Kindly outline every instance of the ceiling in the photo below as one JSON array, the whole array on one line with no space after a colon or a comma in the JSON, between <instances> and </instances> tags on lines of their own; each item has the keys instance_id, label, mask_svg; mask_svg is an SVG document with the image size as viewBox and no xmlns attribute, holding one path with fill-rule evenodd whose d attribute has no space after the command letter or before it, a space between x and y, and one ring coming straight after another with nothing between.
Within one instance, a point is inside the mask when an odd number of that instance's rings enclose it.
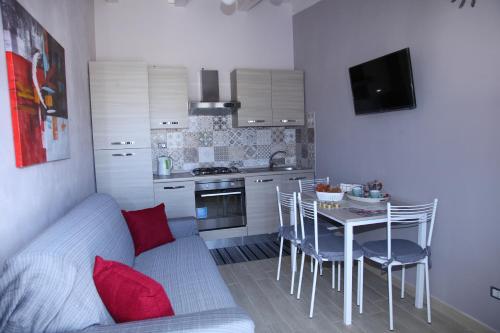
<instances>
[{"instance_id":1,"label":"ceiling","mask_svg":"<svg viewBox=\"0 0 500 333\"><path fill-rule=\"evenodd\" d=\"M322 0L236 0L238 4L238 9L242 11L248 11L252 9L259 4L264 1L268 1L276 5L286 5L290 6L293 14L300 12L305 9ZM204 0L165 0L169 3L176 6L183 7L188 6L190 1L206 1ZM104 0L107 2L114 3L119 2L119 0Z\"/></svg>"}]
</instances>

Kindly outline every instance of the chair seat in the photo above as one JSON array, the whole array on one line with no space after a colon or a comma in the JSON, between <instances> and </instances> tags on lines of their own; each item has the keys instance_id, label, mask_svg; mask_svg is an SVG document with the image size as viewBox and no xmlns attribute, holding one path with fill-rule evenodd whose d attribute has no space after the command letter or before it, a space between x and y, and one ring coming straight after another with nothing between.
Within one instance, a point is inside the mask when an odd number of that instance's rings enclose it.
<instances>
[{"instance_id":1,"label":"chair seat","mask_svg":"<svg viewBox=\"0 0 500 333\"><path fill-rule=\"evenodd\" d=\"M314 246L314 238L308 236L301 247L306 254L314 257L320 261L344 261L344 238L330 234L328 235L319 235L318 238L318 254L315 253ZM361 246L355 241L353 241L353 258L357 259L363 256L363 252Z\"/></svg>"},{"instance_id":2,"label":"chair seat","mask_svg":"<svg viewBox=\"0 0 500 333\"><path fill-rule=\"evenodd\" d=\"M387 255L387 240L370 241L363 244L363 251L365 256L369 258L376 258L386 262L392 261L396 261L402 264L413 263L425 258L429 255L429 251L427 248L423 248L413 241L402 239L393 239L391 242L391 253L392 257L389 261Z\"/></svg>"},{"instance_id":3,"label":"chair seat","mask_svg":"<svg viewBox=\"0 0 500 333\"><path fill-rule=\"evenodd\" d=\"M279 237L282 237L287 240L292 241L299 241L303 238L301 229L300 225L297 225L297 229L298 237L295 236L294 226L290 225L285 226L281 226L278 232ZM314 225L311 223L304 223L305 235L314 235ZM318 225L318 235L325 235L333 233L324 226Z\"/></svg>"}]
</instances>

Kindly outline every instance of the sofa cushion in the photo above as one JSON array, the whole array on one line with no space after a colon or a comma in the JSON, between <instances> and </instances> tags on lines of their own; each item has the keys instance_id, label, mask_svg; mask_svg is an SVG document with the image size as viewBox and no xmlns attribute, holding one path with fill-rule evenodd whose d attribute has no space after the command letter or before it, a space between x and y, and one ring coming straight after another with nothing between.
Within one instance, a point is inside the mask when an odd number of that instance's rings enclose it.
<instances>
[{"instance_id":1,"label":"sofa cushion","mask_svg":"<svg viewBox=\"0 0 500 333\"><path fill-rule=\"evenodd\" d=\"M95 264L93 276L96 287L101 298L106 307L116 322L120 323L134 321L144 320L174 315L171 304L162 286L158 282L126 265L117 262L105 260L98 255L95 259Z\"/></svg>"},{"instance_id":2,"label":"sofa cushion","mask_svg":"<svg viewBox=\"0 0 500 333\"><path fill-rule=\"evenodd\" d=\"M133 240L135 248L135 255L137 256L146 251L175 240L170 230L167 217L165 211L165 206L163 203L155 207L133 211L122 211L122 213L125 218Z\"/></svg>"},{"instance_id":3,"label":"sofa cushion","mask_svg":"<svg viewBox=\"0 0 500 333\"><path fill-rule=\"evenodd\" d=\"M166 244L144 253L136 257L134 268L161 283L169 297L176 315L191 313L236 306L233 298L218 270L203 240L198 235L179 239L172 243Z\"/></svg>"},{"instance_id":4,"label":"sofa cushion","mask_svg":"<svg viewBox=\"0 0 500 333\"><path fill-rule=\"evenodd\" d=\"M109 324L114 322L102 302L95 288L92 276L95 255L99 255L132 266L134 259L134 249L131 237L118 205L109 195L95 194L88 198L40 235L35 241L5 264L0 280L0 318L0 332L16 332L16 327L25 328L21 331L46 333L76 331L94 324ZM27 313L30 319L26 321L22 313ZM15 279L21 279L18 284ZM48 300L45 295L50 295ZM63 277L64 283L60 282Z\"/></svg>"}]
</instances>

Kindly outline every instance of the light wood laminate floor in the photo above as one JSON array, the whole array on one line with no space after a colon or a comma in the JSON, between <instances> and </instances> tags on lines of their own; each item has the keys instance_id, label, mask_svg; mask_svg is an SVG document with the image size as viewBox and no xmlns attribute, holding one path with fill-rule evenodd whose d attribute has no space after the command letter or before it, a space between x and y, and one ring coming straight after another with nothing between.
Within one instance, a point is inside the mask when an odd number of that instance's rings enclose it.
<instances>
[{"instance_id":1,"label":"light wood laminate floor","mask_svg":"<svg viewBox=\"0 0 500 333\"><path fill-rule=\"evenodd\" d=\"M330 332L334 333L343 332L369 333L374 332L388 332L387 283L378 275L365 268L364 301L364 313L360 315L357 307L353 306L353 325L349 327L345 326L342 321L343 291L339 292L331 288L331 263L325 263L323 275L318 278L314 318L308 318L312 284L312 275L309 262L306 266L302 290L302 296L300 300L296 300L296 293L290 296L290 257L284 257L280 281L276 281L277 263L277 258L236 264L219 266L220 271L238 304L249 312L256 325L256 332ZM414 304L414 296L407 294L405 299L399 299L400 289L394 282L394 293L395 331L409 333L447 333L473 332L450 317L433 309L431 326L426 321L426 314L425 309L415 309ZM354 281L353 293L354 301L356 293L356 284ZM298 276L298 272L295 280L297 288Z\"/></svg>"}]
</instances>

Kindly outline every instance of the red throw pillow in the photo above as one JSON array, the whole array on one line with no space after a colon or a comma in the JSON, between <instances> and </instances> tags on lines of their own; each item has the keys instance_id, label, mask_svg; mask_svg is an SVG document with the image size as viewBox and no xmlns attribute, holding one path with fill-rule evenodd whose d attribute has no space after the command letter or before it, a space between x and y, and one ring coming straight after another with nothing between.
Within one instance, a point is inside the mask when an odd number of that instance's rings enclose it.
<instances>
[{"instance_id":1,"label":"red throw pillow","mask_svg":"<svg viewBox=\"0 0 500 333\"><path fill-rule=\"evenodd\" d=\"M96 255L93 277L96 288L104 304L115 321L119 323L142 320L175 315L170 301L163 288L159 283L147 276L125 265L118 262L104 260L104 259Z\"/></svg>"},{"instance_id":2,"label":"red throw pillow","mask_svg":"<svg viewBox=\"0 0 500 333\"><path fill-rule=\"evenodd\" d=\"M152 208L134 211L121 211L126 221L134 243L135 251L135 255L137 256L143 252L167 243L175 241L175 240L168 225L168 220L165 211L165 207L164 203Z\"/></svg>"}]
</instances>

